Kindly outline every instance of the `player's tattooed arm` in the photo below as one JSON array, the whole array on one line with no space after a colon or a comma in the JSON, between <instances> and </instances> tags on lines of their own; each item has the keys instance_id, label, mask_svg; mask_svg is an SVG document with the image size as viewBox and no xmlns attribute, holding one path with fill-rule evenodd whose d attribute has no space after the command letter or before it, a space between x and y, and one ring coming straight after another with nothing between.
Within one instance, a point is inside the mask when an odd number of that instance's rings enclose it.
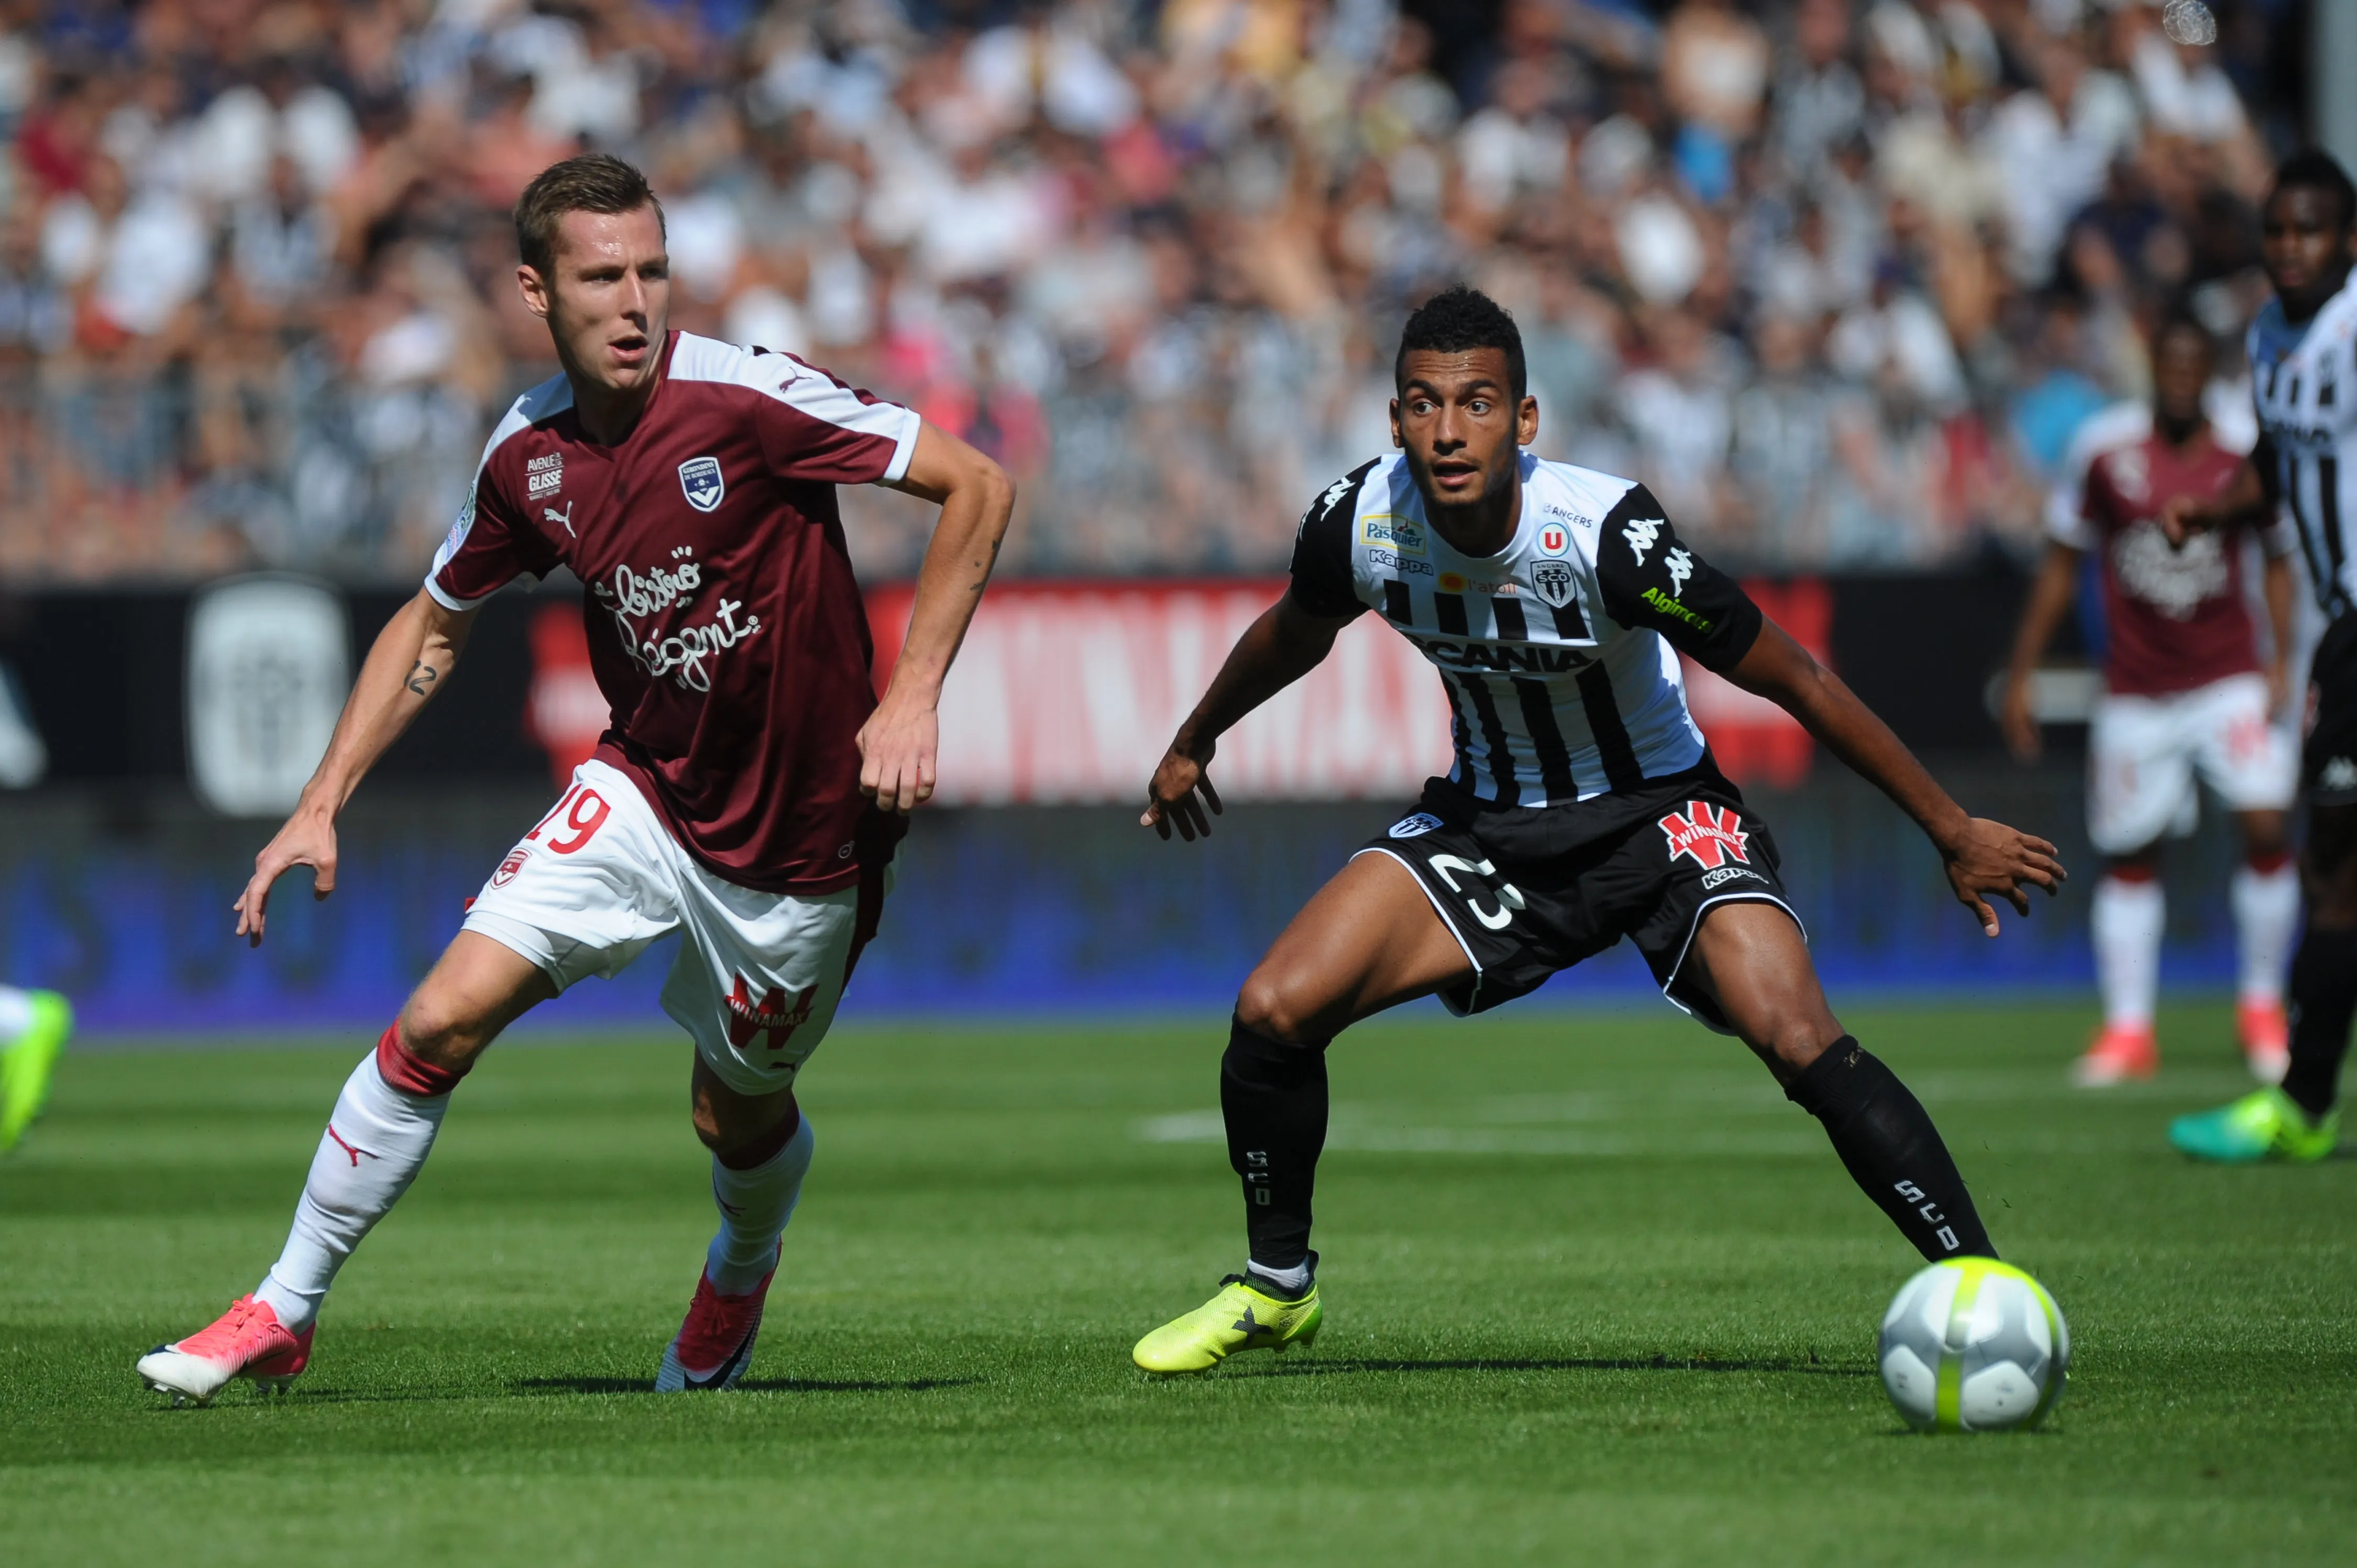
<instances>
[{"instance_id":1,"label":"player's tattooed arm","mask_svg":"<svg viewBox=\"0 0 2357 1568\"><path fill-rule=\"evenodd\" d=\"M996 462L955 436L928 423L921 426L905 477L893 487L940 505L941 511L920 571L909 627L885 693L856 739L861 754L860 789L881 808L905 813L931 798L937 782L938 707L942 687L994 569L1012 514L1016 486Z\"/></svg>"},{"instance_id":2,"label":"player's tattooed arm","mask_svg":"<svg viewBox=\"0 0 2357 1568\"><path fill-rule=\"evenodd\" d=\"M1749 650L1726 675L1734 684L1779 703L1845 764L1879 788L1916 821L1938 850L1955 897L1975 914L1987 936L1996 936L2000 926L1990 899L2002 897L2026 918L2031 910L2027 888L2037 886L2053 897L2067 875L2053 844L1998 822L1971 817L1943 789L1908 748L1843 682L1771 621L1764 621Z\"/></svg>"},{"instance_id":3,"label":"player's tattooed arm","mask_svg":"<svg viewBox=\"0 0 2357 1568\"><path fill-rule=\"evenodd\" d=\"M348 698L326 752L285 823L256 857L254 874L233 906L237 933L257 946L264 938L270 891L277 877L299 865L313 869L315 897L324 898L335 889L337 872L336 817L373 764L406 728L449 674L470 630L476 611L452 611L423 590L380 631Z\"/></svg>"}]
</instances>

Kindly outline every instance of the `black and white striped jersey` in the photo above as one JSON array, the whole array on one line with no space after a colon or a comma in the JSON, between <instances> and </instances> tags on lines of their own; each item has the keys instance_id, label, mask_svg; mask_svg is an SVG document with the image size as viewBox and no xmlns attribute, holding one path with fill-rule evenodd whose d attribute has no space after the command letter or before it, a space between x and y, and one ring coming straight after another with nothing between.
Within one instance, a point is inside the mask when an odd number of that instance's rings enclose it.
<instances>
[{"instance_id":1,"label":"black and white striped jersey","mask_svg":"<svg viewBox=\"0 0 2357 1568\"><path fill-rule=\"evenodd\" d=\"M2274 485L2297 530L2310 579L2328 619L2357 609L2357 279L2352 279L2302 327L2287 323L2278 302L2269 301L2252 326L2247 338L2262 443L2253 456Z\"/></svg>"},{"instance_id":2,"label":"black and white striped jersey","mask_svg":"<svg viewBox=\"0 0 2357 1568\"><path fill-rule=\"evenodd\" d=\"M1482 558L1458 553L1431 526L1403 455L1369 462L1324 491L1303 519L1294 554L1290 595L1309 614L1345 619L1375 608L1438 670L1454 712L1455 782L1481 799L1523 808L1569 803L1694 768L1704 757L1705 738L1688 711L1677 651L1715 671L1729 668L1751 647L1762 617L1738 585L1685 549L1650 491L1632 481L1523 454L1520 527L1505 551Z\"/></svg>"}]
</instances>

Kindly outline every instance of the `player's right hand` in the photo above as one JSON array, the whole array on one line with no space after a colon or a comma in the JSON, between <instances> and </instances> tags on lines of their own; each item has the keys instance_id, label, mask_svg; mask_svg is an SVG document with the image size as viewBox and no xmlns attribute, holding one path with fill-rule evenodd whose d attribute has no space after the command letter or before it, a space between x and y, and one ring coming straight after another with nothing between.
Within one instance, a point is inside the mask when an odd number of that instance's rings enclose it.
<instances>
[{"instance_id":1,"label":"player's right hand","mask_svg":"<svg viewBox=\"0 0 2357 1568\"><path fill-rule=\"evenodd\" d=\"M1149 782L1148 804L1139 822L1144 826L1151 826L1165 842L1171 837L1174 824L1181 839L1190 843L1211 833L1209 815L1222 814L1223 806L1207 774L1211 748L1200 759L1183 754L1174 746L1162 759Z\"/></svg>"},{"instance_id":2,"label":"player's right hand","mask_svg":"<svg viewBox=\"0 0 2357 1568\"><path fill-rule=\"evenodd\" d=\"M2026 918L2031 911L2027 887L2041 887L2050 897L2058 895L2067 876L2054 844L1988 819L1968 819L1953 840L1936 842L1955 897L1975 914L1987 937L1999 935L1999 922L1989 897L2002 897Z\"/></svg>"},{"instance_id":3,"label":"player's right hand","mask_svg":"<svg viewBox=\"0 0 2357 1568\"><path fill-rule=\"evenodd\" d=\"M2008 750L2018 761L2027 764L2037 761L2043 745L2040 727L2031 709L2029 682L2026 675L2008 678L2003 697L1999 717L2001 732Z\"/></svg>"},{"instance_id":4,"label":"player's right hand","mask_svg":"<svg viewBox=\"0 0 2357 1568\"><path fill-rule=\"evenodd\" d=\"M308 865L315 871L314 899L326 899L335 886L338 849L332 816L311 810L307 803L298 810L256 857L255 872L233 907L238 916L236 934L247 938L250 947L258 947L264 939L268 898L276 878L296 865Z\"/></svg>"}]
</instances>

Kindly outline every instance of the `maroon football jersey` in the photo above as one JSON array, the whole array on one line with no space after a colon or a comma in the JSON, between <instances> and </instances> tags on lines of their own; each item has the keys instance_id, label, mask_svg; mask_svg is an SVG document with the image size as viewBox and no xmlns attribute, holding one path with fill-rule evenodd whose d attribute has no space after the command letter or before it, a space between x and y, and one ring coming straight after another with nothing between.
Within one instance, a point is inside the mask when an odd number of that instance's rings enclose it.
<instances>
[{"instance_id":1,"label":"maroon football jersey","mask_svg":"<svg viewBox=\"0 0 2357 1568\"><path fill-rule=\"evenodd\" d=\"M522 395L491 435L470 497L436 556L426 590L454 611L475 606L507 583L567 566L582 580L591 665L612 715L596 755L630 774L686 850L729 882L770 892L822 893L855 883L864 861L886 855L903 830L899 818L875 811L859 793L856 732L875 707L868 625L846 549L834 486L899 479L905 473L922 423L913 412L852 389L796 360L673 331L665 344L662 379L633 431L615 446L599 446L585 434L562 375Z\"/></svg>"},{"instance_id":2,"label":"maroon football jersey","mask_svg":"<svg viewBox=\"0 0 2357 1568\"><path fill-rule=\"evenodd\" d=\"M2244 587L2242 532L2235 529L2194 533L2181 549L2171 549L2157 521L2164 503L2180 494L2207 499L2225 488L2242 459L2218 446L2205 435L2181 454L2156 436L2122 444L2099 455L2089 467L2078 518L2053 529L2061 542L2099 554L2109 643L2105 674L2108 690L2124 695L2155 695L2184 691L2260 668ZM2261 535L2269 553L2280 553L2286 543L2269 529Z\"/></svg>"}]
</instances>

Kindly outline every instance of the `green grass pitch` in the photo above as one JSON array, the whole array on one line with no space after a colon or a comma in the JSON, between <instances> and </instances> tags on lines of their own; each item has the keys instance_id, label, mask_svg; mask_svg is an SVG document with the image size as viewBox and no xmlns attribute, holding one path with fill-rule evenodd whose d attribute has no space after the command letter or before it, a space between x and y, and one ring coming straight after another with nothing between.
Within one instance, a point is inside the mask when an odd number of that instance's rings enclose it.
<instances>
[{"instance_id":1,"label":"green grass pitch","mask_svg":"<svg viewBox=\"0 0 2357 1568\"><path fill-rule=\"evenodd\" d=\"M236 1384L213 1409L172 1411L135 1384L130 1363L153 1342L205 1323L271 1261L330 1097L366 1041L232 1054L129 1050L68 1057L48 1118L0 1173L0 1562L32 1563L2347 1563L2357 1559L2357 1161L2301 1169L2195 1169L2162 1145L2163 1119L2241 1090L2222 1006L2167 1011L2161 1079L2102 1096L2063 1087L2087 1011L2047 1005L1855 1013L1850 1026L1909 1079L1940 1118L2001 1248L2048 1282L2074 1326L2073 1384L2048 1429L2031 1435L1930 1439L1904 1433L1871 1369L1878 1313L1917 1262L1741 1048L1658 1009L1448 1022L1435 1014L1355 1031L1333 1050L1334 1136L1318 1194L1328 1324L1313 1355L1245 1358L1201 1380L1154 1383L1126 1362L1135 1337L1203 1298L1241 1255L1239 1199L1215 1133L1219 1026L845 1027L805 1076L819 1148L747 1390L661 1400L644 1391L692 1287L711 1221L705 1163L684 1118L688 1053L681 1042L503 1046L467 1084L420 1184L344 1274L298 1391L274 1405Z\"/></svg>"}]
</instances>

